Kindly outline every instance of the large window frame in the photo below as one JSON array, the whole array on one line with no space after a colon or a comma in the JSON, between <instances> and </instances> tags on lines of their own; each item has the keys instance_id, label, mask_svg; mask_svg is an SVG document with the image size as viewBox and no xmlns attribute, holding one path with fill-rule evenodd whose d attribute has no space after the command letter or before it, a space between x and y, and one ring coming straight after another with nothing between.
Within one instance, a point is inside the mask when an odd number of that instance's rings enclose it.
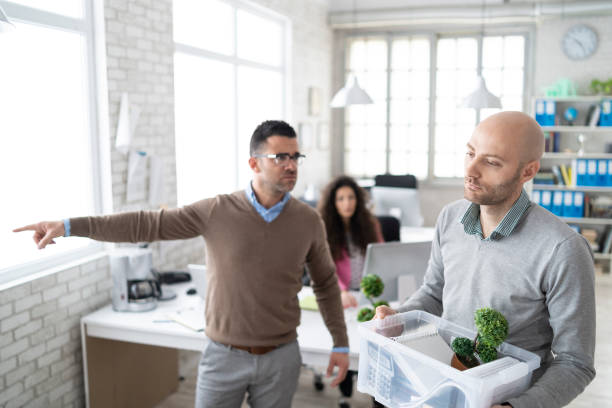
<instances>
[{"instance_id":1,"label":"large window frame","mask_svg":"<svg viewBox=\"0 0 612 408\"><path fill-rule=\"evenodd\" d=\"M291 122L291 85L292 81L291 74L291 31L292 27L290 19L269 9L244 0L219 0L233 8L233 38L232 53L228 55L186 44L174 40L174 54L176 59L177 54L225 63L231 66L233 73L233 82L234 92L233 107L234 113L231 133L234 140L234 160L237 166L246 166L245 157L245 152L248 152L248 144L244 145L245 134L241 134L239 124L240 120L239 109L239 93L240 95L238 72L240 68L253 68L270 72L279 73L282 77L281 119ZM278 24L282 27L281 61L280 66L276 66L250 60L239 57L238 33L239 29L238 20L238 14L241 10ZM227 191L219 191L215 193L226 193L246 186L244 178L240 167L236 171L233 185L227 187ZM191 203L192 200L183 198L177 182L177 201L179 206ZM177 155L177 181L179 177L179 159ZM179 138L177 130L174 138ZM199 198L206 198L204 195Z\"/></svg>"},{"instance_id":2,"label":"large window frame","mask_svg":"<svg viewBox=\"0 0 612 408\"><path fill-rule=\"evenodd\" d=\"M486 32L481 32L481 27L464 29L453 31L434 30L412 31L405 31L401 30L388 32L368 31L354 32L346 35L343 42L345 56L340 63L342 75L345 80L351 68L347 66L347 61L350 56L349 43L355 39L382 38L386 40L388 53L387 74L387 92L385 100L387 114L386 131L386 148L385 157L386 167L385 172L390 173L390 119L391 108L390 103L392 99L391 92L391 52L393 40L401 38L428 38L430 46L429 51L430 58L429 71L429 110L427 168L427 176L419 179L423 185L458 185L462 183L462 177L439 177L434 175L435 151L436 102L437 98L436 92L437 54L437 44L439 39L456 38L475 38L478 44L477 69L478 74L482 73L483 53L483 37L514 36L520 36L524 38L524 60L523 69L522 112L527 110L533 75L532 43L534 36L534 28L527 25L514 27L503 27L492 29L487 28ZM347 119L346 110L340 116L342 123L341 130L343 136L339 148L342 172L346 172L345 154L347 153L345 142ZM482 110L475 110L475 126L484 116ZM374 174L351 174L352 176L362 178L372 178Z\"/></svg>"},{"instance_id":3,"label":"large window frame","mask_svg":"<svg viewBox=\"0 0 612 408\"><path fill-rule=\"evenodd\" d=\"M89 168L91 175L91 186L93 213L98 214L112 210L112 197L110 179L110 143L108 139L108 119L105 115L108 111L107 99L101 96L106 88L106 71L103 23L103 4L90 0L81 0L82 17L73 17L0 0L1 5L11 21L41 26L50 29L77 33L83 36L85 47L83 58L86 71L83 75L87 82L85 87L86 99L89 104L87 111L88 119L87 142L90 155ZM105 244L91 240L84 246L58 254L0 269L0 291L16 285L73 265L102 256L105 248ZM37 205L44 205L43 201Z\"/></svg>"}]
</instances>

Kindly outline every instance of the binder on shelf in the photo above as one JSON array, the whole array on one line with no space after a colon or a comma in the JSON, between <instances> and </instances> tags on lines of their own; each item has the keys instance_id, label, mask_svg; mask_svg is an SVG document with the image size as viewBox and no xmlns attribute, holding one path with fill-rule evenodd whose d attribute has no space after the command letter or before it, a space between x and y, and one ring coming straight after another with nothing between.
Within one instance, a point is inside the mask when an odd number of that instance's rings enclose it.
<instances>
[{"instance_id":1,"label":"binder on shelf","mask_svg":"<svg viewBox=\"0 0 612 408\"><path fill-rule=\"evenodd\" d=\"M572 191L567 191L563 192L563 203L561 211L561 215L564 217L573 217L574 215L574 195Z\"/></svg>"},{"instance_id":2,"label":"binder on shelf","mask_svg":"<svg viewBox=\"0 0 612 408\"><path fill-rule=\"evenodd\" d=\"M607 184L608 170L608 160L604 159L601 159L597 160L597 170L596 185L599 186L606 186Z\"/></svg>"},{"instance_id":3,"label":"binder on shelf","mask_svg":"<svg viewBox=\"0 0 612 408\"><path fill-rule=\"evenodd\" d=\"M588 159L587 162L587 186L596 186L597 184L597 160L595 159Z\"/></svg>"},{"instance_id":4,"label":"binder on shelf","mask_svg":"<svg viewBox=\"0 0 612 408\"><path fill-rule=\"evenodd\" d=\"M556 104L554 100L546 100L546 126L555 126L556 106Z\"/></svg>"},{"instance_id":5,"label":"binder on shelf","mask_svg":"<svg viewBox=\"0 0 612 408\"><path fill-rule=\"evenodd\" d=\"M561 140L560 133L558 132L553 132L552 135L552 152L556 152L554 153L560 152L560 138Z\"/></svg>"},{"instance_id":6,"label":"binder on shelf","mask_svg":"<svg viewBox=\"0 0 612 408\"><path fill-rule=\"evenodd\" d=\"M582 218L584 215L584 193L578 191L573 193L573 214L572 216L576 218Z\"/></svg>"},{"instance_id":7,"label":"binder on shelf","mask_svg":"<svg viewBox=\"0 0 612 408\"><path fill-rule=\"evenodd\" d=\"M601 112L601 108L599 104L595 104L590 106L587 114L585 124L586 126L595 127L598 125Z\"/></svg>"},{"instance_id":8,"label":"binder on shelf","mask_svg":"<svg viewBox=\"0 0 612 408\"><path fill-rule=\"evenodd\" d=\"M612 249L612 228L608 227L605 232L606 232L600 245L600 251L602 254L606 254L611 253Z\"/></svg>"},{"instance_id":9,"label":"binder on shelf","mask_svg":"<svg viewBox=\"0 0 612 408\"><path fill-rule=\"evenodd\" d=\"M537 99L535 105L535 119L541 127L542 126L547 126L546 115L546 100L542 99Z\"/></svg>"},{"instance_id":10,"label":"binder on shelf","mask_svg":"<svg viewBox=\"0 0 612 408\"><path fill-rule=\"evenodd\" d=\"M556 185L564 185L563 179L560 168L558 165L553 165L552 167L552 171L555 176L556 180Z\"/></svg>"},{"instance_id":11,"label":"binder on shelf","mask_svg":"<svg viewBox=\"0 0 612 408\"><path fill-rule=\"evenodd\" d=\"M540 205L544 208L552 212L552 192L548 190L543 190L545 191L541 191L541 198L540 196L541 201Z\"/></svg>"},{"instance_id":12,"label":"binder on shelf","mask_svg":"<svg viewBox=\"0 0 612 408\"><path fill-rule=\"evenodd\" d=\"M576 179L576 185L579 186L587 186L587 163L585 159L577 159L575 165L574 164Z\"/></svg>"},{"instance_id":13,"label":"binder on shelf","mask_svg":"<svg viewBox=\"0 0 612 408\"><path fill-rule=\"evenodd\" d=\"M612 99L604 99L601 103L601 112L599 120L599 126L612 126Z\"/></svg>"},{"instance_id":14,"label":"binder on shelf","mask_svg":"<svg viewBox=\"0 0 612 408\"><path fill-rule=\"evenodd\" d=\"M531 200L537 205L541 205L541 194L540 190L534 190L532 191Z\"/></svg>"},{"instance_id":15,"label":"binder on shelf","mask_svg":"<svg viewBox=\"0 0 612 408\"><path fill-rule=\"evenodd\" d=\"M563 165L560 165L561 174L562 174L563 183L565 186L569 186L571 185L571 181L569 175L567 167L565 164L561 164Z\"/></svg>"},{"instance_id":16,"label":"binder on shelf","mask_svg":"<svg viewBox=\"0 0 612 408\"><path fill-rule=\"evenodd\" d=\"M608 160L607 169L608 170L607 177L607 186L608 186L612 187L612 159L610 159Z\"/></svg>"},{"instance_id":17,"label":"binder on shelf","mask_svg":"<svg viewBox=\"0 0 612 408\"><path fill-rule=\"evenodd\" d=\"M563 191L555 191L553 192L552 201L551 212L556 215L559 216L563 216Z\"/></svg>"}]
</instances>

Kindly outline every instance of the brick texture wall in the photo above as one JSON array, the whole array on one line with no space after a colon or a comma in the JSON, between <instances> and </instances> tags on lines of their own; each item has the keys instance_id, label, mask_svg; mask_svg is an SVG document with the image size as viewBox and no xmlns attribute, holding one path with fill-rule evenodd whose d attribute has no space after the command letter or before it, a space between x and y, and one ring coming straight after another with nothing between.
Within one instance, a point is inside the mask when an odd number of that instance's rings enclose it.
<instances>
[{"instance_id":1,"label":"brick texture wall","mask_svg":"<svg viewBox=\"0 0 612 408\"><path fill-rule=\"evenodd\" d=\"M110 302L111 281L108 258L102 257L0 292L0 407L81 407L85 406L80 335L80 318ZM122 92L128 92L131 104L137 105L141 112L133 143L137 149L162 158L165 164L167 206L176 206L176 184L174 146L174 120L172 6L171 0L104 0L110 141L113 146ZM329 111L325 108L331 96L331 31L327 24L327 2L323 0L296 1L258 0L259 4L286 16L292 20L292 123L308 122L316 128L317 123L329 121ZM181 268L187 264L204 262L204 247L202 239L152 243L154 265L160 269ZM127 158L112 148L111 157L113 212L151 208L147 202L126 203ZM329 177L329 152L313 146L307 153L312 160L301 169L298 193L311 181L321 186ZM319 116L308 116L307 89L312 86L320 88L323 105Z\"/></svg>"}]
</instances>

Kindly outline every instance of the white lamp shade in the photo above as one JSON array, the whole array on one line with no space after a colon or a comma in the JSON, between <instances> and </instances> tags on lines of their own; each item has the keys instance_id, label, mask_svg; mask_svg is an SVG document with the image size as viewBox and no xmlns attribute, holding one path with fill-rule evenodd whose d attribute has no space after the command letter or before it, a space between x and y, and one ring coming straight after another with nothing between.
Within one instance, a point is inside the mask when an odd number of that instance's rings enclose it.
<instances>
[{"instance_id":1,"label":"white lamp shade","mask_svg":"<svg viewBox=\"0 0 612 408\"><path fill-rule=\"evenodd\" d=\"M481 76L479 76L476 90L471 93L463 99L461 106L471 108L477 109L490 108L501 108L501 102L500 98L491 93L487 88L484 78Z\"/></svg>"},{"instance_id":2,"label":"white lamp shade","mask_svg":"<svg viewBox=\"0 0 612 408\"><path fill-rule=\"evenodd\" d=\"M363 104L372 104L373 101L366 91L359 86L357 78L353 75L350 75L344 87L339 90L334 96L330 105L334 108L342 108L350 105Z\"/></svg>"},{"instance_id":3,"label":"white lamp shade","mask_svg":"<svg viewBox=\"0 0 612 408\"><path fill-rule=\"evenodd\" d=\"M0 33L2 32L6 32L11 31L15 29L15 27L8 19L3 9L0 6Z\"/></svg>"}]
</instances>

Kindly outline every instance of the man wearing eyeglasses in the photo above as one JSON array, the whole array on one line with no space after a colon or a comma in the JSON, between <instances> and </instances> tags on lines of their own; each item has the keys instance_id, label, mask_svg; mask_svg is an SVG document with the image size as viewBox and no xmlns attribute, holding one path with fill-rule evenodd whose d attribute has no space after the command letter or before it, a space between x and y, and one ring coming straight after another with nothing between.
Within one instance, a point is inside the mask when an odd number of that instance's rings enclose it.
<instances>
[{"instance_id":1,"label":"man wearing eyeglasses","mask_svg":"<svg viewBox=\"0 0 612 408\"><path fill-rule=\"evenodd\" d=\"M206 334L210 340L204 348L199 366L196 393L196 408L240 407L246 392L251 407L289 407L296 389L301 365L301 357L296 339L300 316L297 294L302 286L301 279L305 264L309 270L315 295L325 323L332 336L334 347L331 351L327 374L331 375L336 366L339 370L331 386L336 386L344 379L348 366L348 341L334 264L329 251L322 221L315 210L289 195L297 181L298 166L306 156L299 153L295 130L283 121L265 121L256 128L251 139L249 165L253 172L253 181L243 190L202 200L179 209L131 212L107 216L73 218L62 221L42 222L19 228L14 231L34 230L34 240L41 249L60 236L83 236L102 241L121 242L136 242L193 238L200 235L205 238L207 252Z\"/></svg>"}]
</instances>

